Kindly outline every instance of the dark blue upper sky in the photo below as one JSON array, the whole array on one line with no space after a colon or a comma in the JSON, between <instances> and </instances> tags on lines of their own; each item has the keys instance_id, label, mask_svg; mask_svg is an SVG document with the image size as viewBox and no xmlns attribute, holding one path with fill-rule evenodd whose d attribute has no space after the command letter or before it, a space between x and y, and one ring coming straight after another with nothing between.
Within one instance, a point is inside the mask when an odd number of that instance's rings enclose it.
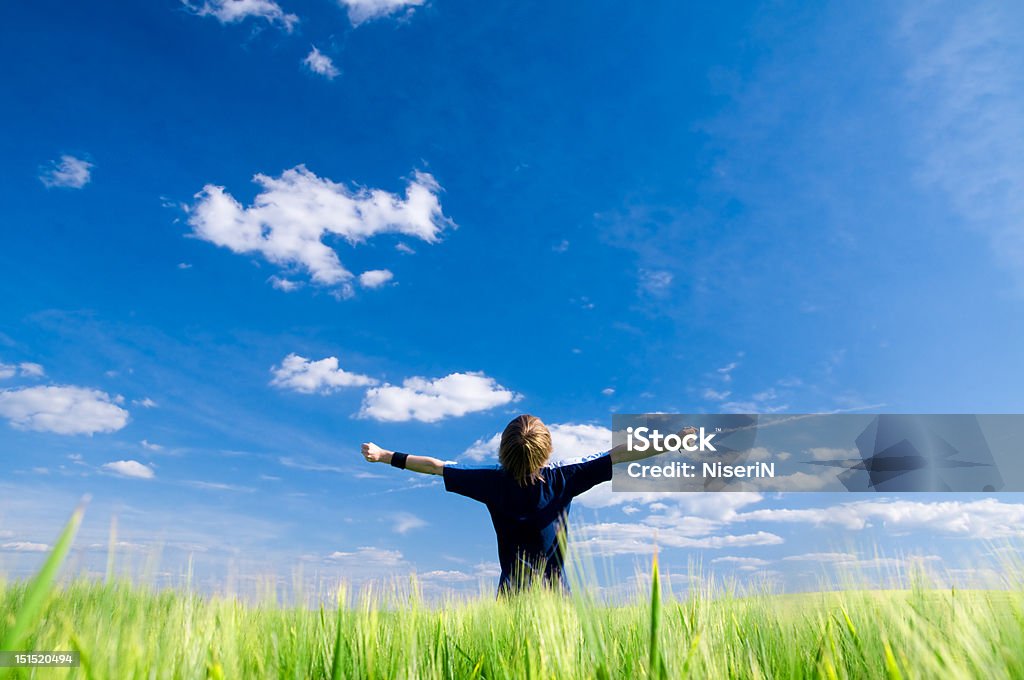
<instances>
[{"instance_id":1,"label":"dark blue upper sky","mask_svg":"<svg viewBox=\"0 0 1024 680\"><path fill-rule=\"evenodd\" d=\"M31 545L43 545L77 496L93 493L90 530L102 543L110 514L118 514L127 544L151 541L240 555L265 550L282 569L304 558L357 575L354 563L430 572L454 582L494 556L483 513L395 471L367 469L356 454L361 441L449 458L483 459L487 441L517 412L532 412L559 427L566 455L601 445L613 411L820 411L853 408L899 412L1012 412L1024 410L1021 293L1024 288L1024 52L1018 44L1024 13L1010 4L864 3L857 5L654 3L395 2L359 0L237 0L73 3L41 1L0 8L2 85L0 276L0 453L11 462L0 484L0 568L16 568ZM851 499L808 495L742 499L615 499L607 492L588 503L602 514L592 524L611 533L658 526L696 541L667 543L682 566L695 548L725 566L790 574L783 555L814 553L800 525L737 518L741 509L828 508ZM325 246L345 273L329 284L317 278ZM916 525L931 550L955 533L949 526ZM370 191L405 217L374 222ZM416 186L438 207L423 211L404 201ZM950 512L961 518L989 502L961 498ZM701 530L672 516L708 518ZM352 205L354 222L334 222ZM381 516L403 517L398 531Z\"/></svg>"}]
</instances>

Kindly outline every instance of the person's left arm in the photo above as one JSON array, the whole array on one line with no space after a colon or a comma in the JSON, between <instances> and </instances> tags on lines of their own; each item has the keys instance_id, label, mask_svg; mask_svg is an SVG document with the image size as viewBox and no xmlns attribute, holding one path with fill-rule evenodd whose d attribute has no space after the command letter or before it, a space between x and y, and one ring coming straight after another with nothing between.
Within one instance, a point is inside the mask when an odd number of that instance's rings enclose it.
<instances>
[{"instance_id":1,"label":"person's left arm","mask_svg":"<svg viewBox=\"0 0 1024 680\"><path fill-rule=\"evenodd\" d=\"M442 475L446 462L431 457L414 455L407 455L405 463L405 469L424 474ZM382 448L371 442L362 444L362 454L366 462L391 464L396 452Z\"/></svg>"}]
</instances>

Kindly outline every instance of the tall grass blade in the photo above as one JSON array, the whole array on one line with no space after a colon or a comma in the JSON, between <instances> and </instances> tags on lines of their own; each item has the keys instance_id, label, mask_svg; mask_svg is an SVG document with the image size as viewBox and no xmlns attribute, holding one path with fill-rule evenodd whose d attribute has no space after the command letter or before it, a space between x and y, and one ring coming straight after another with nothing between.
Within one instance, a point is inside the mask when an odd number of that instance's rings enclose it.
<instances>
[{"instance_id":1,"label":"tall grass blade","mask_svg":"<svg viewBox=\"0 0 1024 680\"><path fill-rule=\"evenodd\" d=\"M53 549L38 573L28 586L23 600L13 625L7 632L0 643L0 650L9 651L21 651L21 647L28 635L31 627L36 624L44 608L57 574L71 546L84 514L85 505L88 501L87 496L80 503L71 516L58 538ZM11 668L0 668L0 680L7 677Z\"/></svg>"},{"instance_id":2,"label":"tall grass blade","mask_svg":"<svg viewBox=\"0 0 1024 680\"><path fill-rule=\"evenodd\" d=\"M331 676L333 680L341 680L343 676L341 654L344 641L344 629L343 604L339 601L337 610L336 633L333 654Z\"/></svg>"},{"instance_id":3,"label":"tall grass blade","mask_svg":"<svg viewBox=\"0 0 1024 680\"><path fill-rule=\"evenodd\" d=\"M113 581L115 566L115 559L117 540L117 516L112 514L109 535L107 562L105 576L105 583L109 584Z\"/></svg>"},{"instance_id":4,"label":"tall grass blade","mask_svg":"<svg viewBox=\"0 0 1024 680\"><path fill-rule=\"evenodd\" d=\"M650 623L650 635L648 673L650 678L665 678L667 674L664 662L660 652L659 643L659 635L661 620L661 592L657 554L655 553L652 563L652 581Z\"/></svg>"}]
</instances>

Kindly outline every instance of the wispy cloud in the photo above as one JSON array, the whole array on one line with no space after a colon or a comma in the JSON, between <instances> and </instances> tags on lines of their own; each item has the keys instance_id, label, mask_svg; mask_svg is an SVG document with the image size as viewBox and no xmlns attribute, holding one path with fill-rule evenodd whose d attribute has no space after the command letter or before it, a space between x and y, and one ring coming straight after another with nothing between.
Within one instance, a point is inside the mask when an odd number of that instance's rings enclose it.
<instances>
[{"instance_id":1,"label":"wispy cloud","mask_svg":"<svg viewBox=\"0 0 1024 680\"><path fill-rule=\"evenodd\" d=\"M342 569L342 575L347 579L358 580L374 579L398 571L407 572L413 568L401 551L367 546L363 546L352 550L334 551L326 556L325 561L328 565L333 565Z\"/></svg>"},{"instance_id":2,"label":"wispy cloud","mask_svg":"<svg viewBox=\"0 0 1024 680\"><path fill-rule=\"evenodd\" d=\"M718 549L754 546L779 545L784 542L784 538L769 532L761 531L745 534L722 534L691 536L683 535L645 524L633 523L602 523L604 524L586 525L577 530L582 539L576 544L597 555L646 554L654 552L660 547L668 547L692 549Z\"/></svg>"},{"instance_id":3,"label":"wispy cloud","mask_svg":"<svg viewBox=\"0 0 1024 680\"><path fill-rule=\"evenodd\" d=\"M17 376L31 378L43 377L45 373L43 366L37 363L23 362L15 365L0 363L0 380L7 379Z\"/></svg>"},{"instance_id":4,"label":"wispy cloud","mask_svg":"<svg viewBox=\"0 0 1024 680\"><path fill-rule=\"evenodd\" d=\"M649 294L658 296L665 295L673 282L674 276L671 272L663 270L641 270L639 273L639 283L641 290Z\"/></svg>"},{"instance_id":5,"label":"wispy cloud","mask_svg":"<svg viewBox=\"0 0 1024 680\"><path fill-rule=\"evenodd\" d=\"M341 474L345 474L347 471L339 467L315 462L304 459L297 459L293 457L286 456L278 458L278 462L283 466L302 470L317 472L332 472Z\"/></svg>"},{"instance_id":6,"label":"wispy cloud","mask_svg":"<svg viewBox=\"0 0 1024 680\"><path fill-rule=\"evenodd\" d=\"M906 89L920 161L920 181L936 189L968 223L989 239L996 259L1008 269L1024 292L1024 197L1024 127L1024 46L1020 40L1024 17L1015 3L983 2L962 6L945 2L909 3L901 24L900 42L905 48L908 63L905 73Z\"/></svg>"},{"instance_id":7,"label":"wispy cloud","mask_svg":"<svg viewBox=\"0 0 1024 680\"><path fill-rule=\"evenodd\" d=\"M715 370L723 381L728 382L732 381L732 373L739 365L738 361L733 361Z\"/></svg>"},{"instance_id":8,"label":"wispy cloud","mask_svg":"<svg viewBox=\"0 0 1024 680\"><path fill-rule=\"evenodd\" d=\"M45 373L43 366L37 363L27 362L23 362L17 365L20 375L27 377L43 377Z\"/></svg>"},{"instance_id":9,"label":"wispy cloud","mask_svg":"<svg viewBox=\"0 0 1024 680\"><path fill-rule=\"evenodd\" d=\"M15 552L47 552L51 549L49 545L42 543L22 541L17 541L0 544L0 550Z\"/></svg>"},{"instance_id":10,"label":"wispy cloud","mask_svg":"<svg viewBox=\"0 0 1024 680\"><path fill-rule=\"evenodd\" d=\"M62 155L59 160L53 161L47 166L42 169L39 179L46 187L59 187L80 189L90 182L93 164L87 161L71 155Z\"/></svg>"},{"instance_id":11,"label":"wispy cloud","mask_svg":"<svg viewBox=\"0 0 1024 680\"><path fill-rule=\"evenodd\" d=\"M249 493L254 491L253 487L248 487L218 482L214 482L199 480L190 480L183 483L199 490L220 491L225 491L245 493Z\"/></svg>"},{"instance_id":12,"label":"wispy cloud","mask_svg":"<svg viewBox=\"0 0 1024 680\"><path fill-rule=\"evenodd\" d=\"M735 556L724 556L712 559L710 564L722 564L729 565L736 569L746 571L754 571L772 563L770 561L759 558Z\"/></svg>"},{"instance_id":13,"label":"wispy cloud","mask_svg":"<svg viewBox=\"0 0 1024 680\"><path fill-rule=\"evenodd\" d=\"M389 521L394 532L404 535L416 529L428 526L427 522L418 516L405 512L398 512L389 516Z\"/></svg>"},{"instance_id":14,"label":"wispy cloud","mask_svg":"<svg viewBox=\"0 0 1024 680\"><path fill-rule=\"evenodd\" d=\"M268 281L273 288L288 293L296 291L303 287L304 283L275 275L268 277Z\"/></svg>"}]
</instances>

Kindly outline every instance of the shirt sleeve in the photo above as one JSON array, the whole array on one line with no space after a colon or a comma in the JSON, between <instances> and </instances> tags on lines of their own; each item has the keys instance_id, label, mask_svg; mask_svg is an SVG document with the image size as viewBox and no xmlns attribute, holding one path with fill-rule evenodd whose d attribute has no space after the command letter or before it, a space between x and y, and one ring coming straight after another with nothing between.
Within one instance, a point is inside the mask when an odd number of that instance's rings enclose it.
<instances>
[{"instance_id":1,"label":"shirt sleeve","mask_svg":"<svg viewBox=\"0 0 1024 680\"><path fill-rule=\"evenodd\" d=\"M587 457L582 460L562 465L560 469L566 480L566 487L570 495L574 497L588 490L598 484L612 479L612 465L610 453L603 453Z\"/></svg>"},{"instance_id":2,"label":"shirt sleeve","mask_svg":"<svg viewBox=\"0 0 1024 680\"><path fill-rule=\"evenodd\" d=\"M487 469L462 468L455 465L446 464L443 469L443 478L446 491L465 496L486 504L489 500L489 492L492 486L487 483L487 478L491 471Z\"/></svg>"}]
</instances>

